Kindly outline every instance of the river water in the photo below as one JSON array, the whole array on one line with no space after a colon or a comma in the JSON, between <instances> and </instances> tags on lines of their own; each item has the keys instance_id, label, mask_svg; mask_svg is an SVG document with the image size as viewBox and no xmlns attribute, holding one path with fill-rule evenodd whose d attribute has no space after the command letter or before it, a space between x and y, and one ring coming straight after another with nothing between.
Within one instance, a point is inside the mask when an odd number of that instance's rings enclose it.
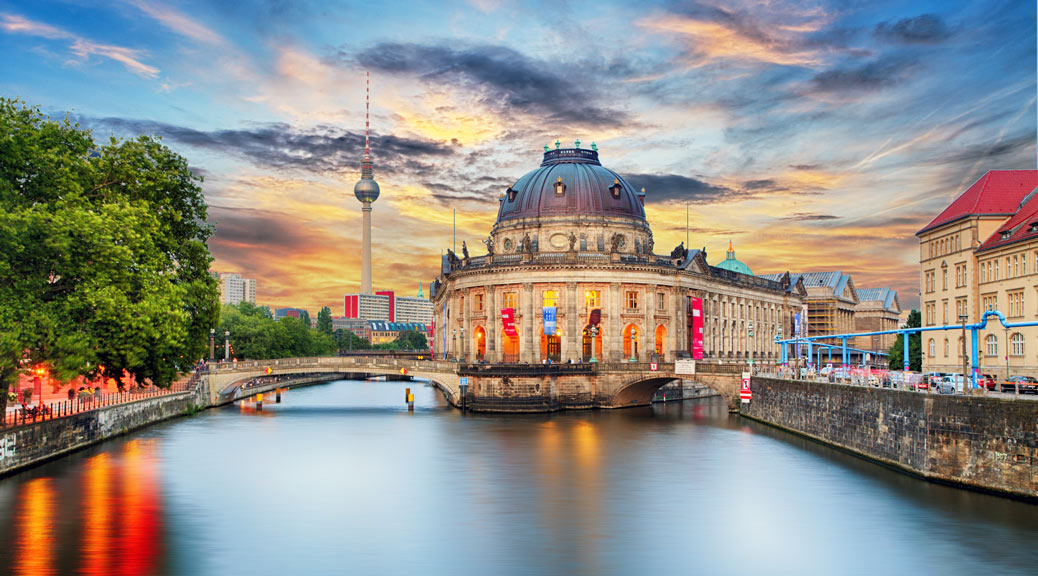
<instances>
[{"instance_id":1,"label":"river water","mask_svg":"<svg viewBox=\"0 0 1038 576\"><path fill-rule=\"evenodd\" d=\"M342 381L288 391L280 405L266 404L262 412L236 405L161 424L0 481L0 574L221 575L240 574L940 574L1038 574L1038 506L927 483L727 413L719 398L633 409L520 416L462 414L446 406L439 392L419 383ZM417 408L407 412L403 387L413 386Z\"/></svg>"}]
</instances>

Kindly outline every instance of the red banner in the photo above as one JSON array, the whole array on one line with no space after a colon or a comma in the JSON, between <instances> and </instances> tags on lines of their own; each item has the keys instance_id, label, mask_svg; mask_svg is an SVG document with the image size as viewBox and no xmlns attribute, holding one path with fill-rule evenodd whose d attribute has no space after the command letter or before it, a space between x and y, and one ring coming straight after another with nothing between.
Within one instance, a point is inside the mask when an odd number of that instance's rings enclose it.
<instances>
[{"instance_id":1,"label":"red banner","mask_svg":"<svg viewBox=\"0 0 1038 576\"><path fill-rule=\"evenodd\" d=\"M502 321L505 334L509 336L517 336L514 319L514 308L503 308L501 311Z\"/></svg>"},{"instance_id":2,"label":"red banner","mask_svg":"<svg viewBox=\"0 0 1038 576\"><path fill-rule=\"evenodd\" d=\"M591 310L589 314L589 318L588 325L591 326L596 326L600 323L601 315L601 310L596 308Z\"/></svg>"},{"instance_id":3,"label":"red banner","mask_svg":"<svg viewBox=\"0 0 1038 576\"><path fill-rule=\"evenodd\" d=\"M691 329L692 327L692 359L699 360L703 358L704 344L703 312L702 299L693 297L689 299L691 304L689 312L692 318Z\"/></svg>"}]
</instances>

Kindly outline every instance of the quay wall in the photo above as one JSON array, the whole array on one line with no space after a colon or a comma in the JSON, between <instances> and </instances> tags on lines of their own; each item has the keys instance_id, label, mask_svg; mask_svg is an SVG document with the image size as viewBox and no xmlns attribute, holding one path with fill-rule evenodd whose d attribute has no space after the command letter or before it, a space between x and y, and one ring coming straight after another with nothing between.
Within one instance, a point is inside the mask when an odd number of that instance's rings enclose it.
<instances>
[{"instance_id":1,"label":"quay wall","mask_svg":"<svg viewBox=\"0 0 1038 576\"><path fill-rule=\"evenodd\" d=\"M752 401L741 405L741 415L775 426L927 479L1038 501L1038 401L998 397L942 395L878 388L754 377L752 381Z\"/></svg>"}]
</instances>

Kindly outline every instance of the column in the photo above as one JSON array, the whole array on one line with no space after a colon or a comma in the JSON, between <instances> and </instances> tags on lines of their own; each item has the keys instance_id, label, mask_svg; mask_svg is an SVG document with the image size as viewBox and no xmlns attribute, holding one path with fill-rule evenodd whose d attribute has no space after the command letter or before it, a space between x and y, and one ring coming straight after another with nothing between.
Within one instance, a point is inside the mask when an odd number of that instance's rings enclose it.
<instances>
[{"instance_id":1,"label":"column","mask_svg":"<svg viewBox=\"0 0 1038 576\"><path fill-rule=\"evenodd\" d=\"M522 283L521 305L522 313L521 352L520 357L523 362L532 363L539 362L539 341L535 346L533 335L534 328L536 321L534 314L533 299L534 285L531 283Z\"/></svg>"},{"instance_id":2,"label":"column","mask_svg":"<svg viewBox=\"0 0 1038 576\"><path fill-rule=\"evenodd\" d=\"M621 305L621 288L619 283L611 283L609 289L608 303L609 315L607 338L603 340L603 359L612 362L616 362L620 360L623 354L622 340Z\"/></svg>"},{"instance_id":3,"label":"column","mask_svg":"<svg viewBox=\"0 0 1038 576\"><path fill-rule=\"evenodd\" d=\"M575 361L582 355L582 337L583 321L579 316L579 308L578 304L580 296L578 295L576 282L567 282L563 298L565 303L565 328L561 344L561 351L563 363L568 359Z\"/></svg>"},{"instance_id":4,"label":"column","mask_svg":"<svg viewBox=\"0 0 1038 576\"><path fill-rule=\"evenodd\" d=\"M657 285L648 285L646 289L645 300L645 318L642 342L640 346L640 361L648 361L651 355L655 353L656 331L655 313L657 306Z\"/></svg>"},{"instance_id":5,"label":"column","mask_svg":"<svg viewBox=\"0 0 1038 576\"><path fill-rule=\"evenodd\" d=\"M487 348L486 359L486 363L500 363L502 360L502 355L496 343L496 338L501 328L500 312L497 307L496 302L496 287L492 286L488 286L487 291L487 321L485 326L487 342L486 343Z\"/></svg>"},{"instance_id":6,"label":"column","mask_svg":"<svg viewBox=\"0 0 1038 576\"><path fill-rule=\"evenodd\" d=\"M470 310L472 297L469 290L465 290L461 308L462 318L462 327L463 331L459 330L459 350L463 362L470 362L469 356L472 348L469 341L473 338L471 327L471 317Z\"/></svg>"}]
</instances>

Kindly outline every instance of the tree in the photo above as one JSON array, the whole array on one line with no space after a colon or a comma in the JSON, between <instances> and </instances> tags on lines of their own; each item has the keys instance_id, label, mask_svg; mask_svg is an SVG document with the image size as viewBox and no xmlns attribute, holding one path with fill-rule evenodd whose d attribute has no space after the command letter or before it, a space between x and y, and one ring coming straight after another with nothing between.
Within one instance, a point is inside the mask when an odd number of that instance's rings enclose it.
<instances>
[{"instance_id":1,"label":"tree","mask_svg":"<svg viewBox=\"0 0 1038 576\"><path fill-rule=\"evenodd\" d=\"M333 326L330 307L325 306L319 311L317 321L317 330L322 333L330 335L333 333Z\"/></svg>"},{"instance_id":2,"label":"tree","mask_svg":"<svg viewBox=\"0 0 1038 576\"><path fill-rule=\"evenodd\" d=\"M206 243L212 232L198 178L189 170L187 161L150 136L96 145L90 133L67 119L56 122L19 102L0 98L0 389L6 391L22 371L35 364L46 364L57 380L128 373L138 381L166 385L204 354L218 311L218 289L208 270L212 260ZM7 393L0 394L0 410L6 407Z\"/></svg>"},{"instance_id":3,"label":"tree","mask_svg":"<svg viewBox=\"0 0 1038 576\"><path fill-rule=\"evenodd\" d=\"M428 343L425 335L415 330L405 330L398 333L395 341L398 345L397 349L406 350L428 350Z\"/></svg>"},{"instance_id":4,"label":"tree","mask_svg":"<svg viewBox=\"0 0 1038 576\"><path fill-rule=\"evenodd\" d=\"M299 320L303 322L307 328L311 328L311 320L308 311L302 310L300 313Z\"/></svg>"},{"instance_id":5,"label":"tree","mask_svg":"<svg viewBox=\"0 0 1038 576\"><path fill-rule=\"evenodd\" d=\"M366 339L359 337L349 330L337 329L334 333L334 337L338 350L367 350L371 348L370 342Z\"/></svg>"},{"instance_id":6,"label":"tree","mask_svg":"<svg viewBox=\"0 0 1038 576\"><path fill-rule=\"evenodd\" d=\"M336 341L332 336L311 329L302 319L291 317L283 318L279 321L274 321L266 307L257 307L247 302L243 302L237 305L225 305L222 311L218 333L230 332L233 357L241 359L266 359L292 357L323 356L334 354L337 349ZM223 359L223 348L219 347L217 358Z\"/></svg>"},{"instance_id":7,"label":"tree","mask_svg":"<svg viewBox=\"0 0 1038 576\"><path fill-rule=\"evenodd\" d=\"M922 367L922 340L921 333L915 332L909 335L909 366L912 371L921 371ZM897 336L897 341L888 351L889 365L890 369L897 370L902 370L904 364L903 360L904 334ZM914 328L921 327L921 313L917 310L912 310L909 314L906 323L901 327L906 328Z\"/></svg>"}]
</instances>

